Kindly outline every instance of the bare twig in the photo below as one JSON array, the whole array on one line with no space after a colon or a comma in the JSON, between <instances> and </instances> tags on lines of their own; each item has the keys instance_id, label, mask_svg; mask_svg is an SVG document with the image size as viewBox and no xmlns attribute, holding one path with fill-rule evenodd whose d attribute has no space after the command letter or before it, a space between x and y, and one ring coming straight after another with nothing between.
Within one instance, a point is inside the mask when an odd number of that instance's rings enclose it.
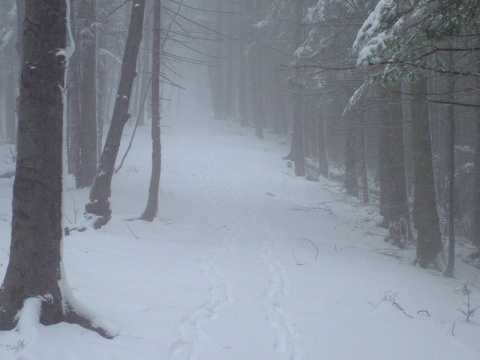
<instances>
[{"instance_id":1,"label":"bare twig","mask_svg":"<svg viewBox=\"0 0 480 360\"><path fill-rule=\"evenodd\" d=\"M140 239L139 238L132 230L128 224L126 225L129 230L136 239Z\"/></svg>"},{"instance_id":2,"label":"bare twig","mask_svg":"<svg viewBox=\"0 0 480 360\"><path fill-rule=\"evenodd\" d=\"M297 267L298 266L302 266L306 264L304 263L300 263L293 252L292 251L292 255L296 262Z\"/></svg>"},{"instance_id":3,"label":"bare twig","mask_svg":"<svg viewBox=\"0 0 480 360\"><path fill-rule=\"evenodd\" d=\"M337 251L341 251L348 248L352 248L355 249L355 247L353 246L344 246L340 248L337 248L337 245L335 245L335 250Z\"/></svg>"},{"instance_id":4,"label":"bare twig","mask_svg":"<svg viewBox=\"0 0 480 360\"><path fill-rule=\"evenodd\" d=\"M398 292L392 293L388 291L383 294L381 294L381 298L376 304L369 302L368 303L374 308L371 310L375 310L380 304L384 302L388 302L390 303L399 310L405 315L410 318L413 318L413 316L409 315L397 301L396 303L396 296L400 293Z\"/></svg>"},{"instance_id":5,"label":"bare twig","mask_svg":"<svg viewBox=\"0 0 480 360\"><path fill-rule=\"evenodd\" d=\"M314 242L310 240L305 238L302 238L300 239L306 241L310 243L315 247L316 251L315 261L317 261L318 256L319 254L319 250L317 246Z\"/></svg>"},{"instance_id":6,"label":"bare twig","mask_svg":"<svg viewBox=\"0 0 480 360\"><path fill-rule=\"evenodd\" d=\"M428 317L431 317L428 311L426 310L420 310L416 312L418 313L416 314L425 313L426 313Z\"/></svg>"}]
</instances>

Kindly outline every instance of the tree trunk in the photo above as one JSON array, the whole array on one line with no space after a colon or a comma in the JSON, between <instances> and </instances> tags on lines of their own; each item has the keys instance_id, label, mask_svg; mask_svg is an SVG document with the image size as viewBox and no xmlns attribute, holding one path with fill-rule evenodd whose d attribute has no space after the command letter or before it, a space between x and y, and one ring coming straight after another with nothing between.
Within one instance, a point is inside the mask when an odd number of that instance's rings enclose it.
<instances>
[{"instance_id":1,"label":"tree trunk","mask_svg":"<svg viewBox=\"0 0 480 360\"><path fill-rule=\"evenodd\" d=\"M224 31L224 21L223 19L224 15L219 11L223 10L220 8L216 16L215 26L216 36L215 51L215 55L217 63L215 64L214 73L214 84L213 101L215 118L219 120L225 120L225 104L224 97L225 99L224 78L224 63L223 59L224 55L223 49ZM221 2L219 7L222 7Z\"/></svg>"},{"instance_id":2,"label":"tree trunk","mask_svg":"<svg viewBox=\"0 0 480 360\"><path fill-rule=\"evenodd\" d=\"M13 62L10 66L9 73L7 76L7 85L5 89L6 111L6 134L7 140L9 144L16 144L16 113L15 109L16 99L16 91L17 87L15 83L15 76L17 72L18 67Z\"/></svg>"},{"instance_id":3,"label":"tree trunk","mask_svg":"<svg viewBox=\"0 0 480 360\"><path fill-rule=\"evenodd\" d=\"M365 129L366 122L364 109L361 109L361 120L359 132L360 150L359 169L361 178L362 186L362 198L364 204L368 204L370 201L368 181L367 151L367 147Z\"/></svg>"},{"instance_id":4,"label":"tree trunk","mask_svg":"<svg viewBox=\"0 0 480 360\"><path fill-rule=\"evenodd\" d=\"M161 25L161 5L159 1L155 1L154 8L154 29L153 36L152 59L152 122L151 126L152 144L152 170L150 182L148 200L146 208L140 219L148 221L153 221L158 211L158 202L159 186L161 170L161 153L160 130L160 75L161 53L160 49Z\"/></svg>"},{"instance_id":5,"label":"tree trunk","mask_svg":"<svg viewBox=\"0 0 480 360\"><path fill-rule=\"evenodd\" d=\"M253 50L254 52L252 64L253 68L252 75L252 83L253 87L252 96L252 104L254 109L254 114L255 136L260 139L264 138L263 130L264 126L264 108L262 88L263 83L262 78L262 60L263 56L261 47L258 44L258 38L257 41L257 46Z\"/></svg>"},{"instance_id":6,"label":"tree trunk","mask_svg":"<svg viewBox=\"0 0 480 360\"><path fill-rule=\"evenodd\" d=\"M475 111L476 115L475 145L475 149L473 173L473 187L472 191L473 195L472 204L473 202L473 208L471 222L470 236L470 240L473 244L477 246L478 252L480 253L480 80L477 80L477 104L478 106ZM478 70L480 71L480 65L477 66Z\"/></svg>"},{"instance_id":7,"label":"tree trunk","mask_svg":"<svg viewBox=\"0 0 480 360\"><path fill-rule=\"evenodd\" d=\"M111 184L115 163L117 156L124 127L130 116L128 109L132 91L132 87L133 81L136 75L136 66L139 48L142 37L142 31L144 16L145 4L145 0L134 0L132 6L131 17L122 64L121 76L111 123L94 182L90 192L90 203L86 204L85 209L86 213L97 217L93 225L96 230L105 224L111 219L111 212L109 199L111 195Z\"/></svg>"},{"instance_id":8,"label":"tree trunk","mask_svg":"<svg viewBox=\"0 0 480 360\"><path fill-rule=\"evenodd\" d=\"M414 223L417 230L417 261L421 267L437 266L436 261L437 255L441 252L442 248L441 235L439 227L439 218L438 213L434 179L429 114L428 102L427 98L428 90L428 78L421 78L415 83L411 84L412 96L412 135L414 163L415 182L414 205L413 213L414 217Z\"/></svg>"},{"instance_id":9,"label":"tree trunk","mask_svg":"<svg viewBox=\"0 0 480 360\"><path fill-rule=\"evenodd\" d=\"M318 114L319 118L317 123L318 149L319 173L325 178L329 178L329 169L327 151L326 142L325 119L325 106L326 105L322 104L319 110Z\"/></svg>"},{"instance_id":10,"label":"tree trunk","mask_svg":"<svg viewBox=\"0 0 480 360\"><path fill-rule=\"evenodd\" d=\"M101 53L101 50L106 47L105 29L102 27L97 30L97 44L96 48L97 66L98 85L97 100L97 160L101 153L104 132L105 118L105 102L106 96L107 74L107 61L106 56Z\"/></svg>"},{"instance_id":11,"label":"tree trunk","mask_svg":"<svg viewBox=\"0 0 480 360\"><path fill-rule=\"evenodd\" d=\"M381 214L384 219L384 226L389 229L389 234L386 240L390 240L394 246L405 247L408 236L408 227L407 225L408 213L406 186L404 141L403 128L402 96L400 85L385 87L380 88L382 102L381 123L381 130L379 136L380 152L379 157L380 161L379 168L381 207Z\"/></svg>"},{"instance_id":12,"label":"tree trunk","mask_svg":"<svg viewBox=\"0 0 480 360\"><path fill-rule=\"evenodd\" d=\"M356 123L355 119L356 115L353 111L349 110L345 116L346 127L345 154L345 170L344 187L348 195L356 197L358 196L358 185L357 170L356 147L357 140L356 133Z\"/></svg>"},{"instance_id":13,"label":"tree trunk","mask_svg":"<svg viewBox=\"0 0 480 360\"><path fill-rule=\"evenodd\" d=\"M80 159L79 131L80 117L80 104L79 81L79 71L78 51L75 51L69 60L69 70L67 73L67 82L69 85L67 89L66 99L67 113L67 128L66 132L67 140L67 149L68 171L69 174L76 174L79 167ZM72 25L70 30L73 38L77 43L76 28L76 23L77 3L72 1L69 10L70 21ZM76 187L80 189L80 179L76 177Z\"/></svg>"},{"instance_id":14,"label":"tree trunk","mask_svg":"<svg viewBox=\"0 0 480 360\"><path fill-rule=\"evenodd\" d=\"M80 122L78 130L80 153L79 165L75 173L77 188L87 187L92 185L96 175L98 157L97 154L97 114L96 55L96 37L94 25L96 20L95 15L95 0L81 0L79 3L78 18L77 20L79 27L77 34L79 39L79 63L80 79L79 83L80 101Z\"/></svg>"},{"instance_id":15,"label":"tree trunk","mask_svg":"<svg viewBox=\"0 0 480 360\"><path fill-rule=\"evenodd\" d=\"M91 321L78 313L72 306L72 301L66 296L67 286L62 269L61 259L62 223L62 153L63 117L62 86L64 86L64 75L66 56L63 50L66 46L66 0L51 0L47 2L39 2L35 0L26 0L25 29L23 33L23 58L27 64L22 71L20 88L18 153L12 205L12 233L9 263L3 284L0 291L0 330L12 330L18 321L18 311L22 309L26 300L33 299L40 310L39 321L46 326L64 321L76 323L98 332L104 336L109 336L104 330L94 327Z\"/></svg>"},{"instance_id":16,"label":"tree trunk","mask_svg":"<svg viewBox=\"0 0 480 360\"><path fill-rule=\"evenodd\" d=\"M455 228L454 224L455 214L455 124L454 105L450 103L447 107L447 118L449 125L449 130L447 136L447 143L448 161L447 165L448 173L448 228L449 246L447 267L445 270L444 275L448 277L453 277L455 258ZM455 81L454 77L450 76L448 79L448 87L449 97L452 102L454 101ZM453 56L450 55L451 61L453 66Z\"/></svg>"},{"instance_id":17,"label":"tree trunk","mask_svg":"<svg viewBox=\"0 0 480 360\"><path fill-rule=\"evenodd\" d=\"M292 145L291 155L294 162L296 176L305 176L306 170L304 146L304 130L303 107L303 100L301 94L301 86L299 85L300 81L301 71L300 67L296 67L294 71L294 76L296 84L294 88L293 107L293 122ZM300 47L303 42L303 34L301 25L303 16L303 0L299 0L295 5L296 19L295 42L295 48Z\"/></svg>"}]
</instances>

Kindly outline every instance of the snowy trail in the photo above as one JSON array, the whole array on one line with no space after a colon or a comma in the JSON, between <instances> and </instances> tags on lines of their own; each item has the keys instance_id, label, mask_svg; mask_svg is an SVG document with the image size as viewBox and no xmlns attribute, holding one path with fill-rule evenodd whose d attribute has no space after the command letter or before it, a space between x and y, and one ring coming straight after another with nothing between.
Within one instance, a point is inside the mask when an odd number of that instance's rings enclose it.
<instances>
[{"instance_id":1,"label":"snowy trail","mask_svg":"<svg viewBox=\"0 0 480 360\"><path fill-rule=\"evenodd\" d=\"M273 174L271 182L261 171L275 162L276 170L281 174L285 166L278 153L278 158L272 158L269 151L278 151L281 147L249 138L250 149L241 148L249 131L211 118L192 122L187 119L177 119L175 125L176 141L174 158L182 159L185 178L191 172L189 189L205 201L201 207L204 214L203 230L212 234L208 241L202 240L203 255L200 262L210 288L209 299L179 323L181 337L172 346L171 359L209 360L214 359L244 360L250 358L276 360L317 359L317 352L332 343L336 344L327 358L348 358L371 348L370 334L363 332L361 323L348 324L348 318L355 317L355 312L371 312L367 302L395 284L367 285L358 294L359 298L352 301L349 292L362 287L357 278L343 272L341 268L351 269L349 252L356 252L360 259L366 255L371 256L370 243L352 244L352 237L365 239L366 233L376 230L373 223L364 223L348 202L343 203L337 195L330 195L315 184L292 178L286 172L283 177ZM338 204L321 206L319 212L293 212L296 205L306 206L313 203L311 198L301 193L303 187L317 190L319 200ZM359 333L357 342L345 351L340 343L345 336L335 330L337 320L348 332ZM303 239L314 241L320 248L320 259L316 262L316 249ZM342 304L345 300L354 308L341 314ZM386 357L389 351L380 347L375 358ZM309 309L307 318L298 304L307 302ZM293 257L295 251L301 259L301 265ZM319 291L310 289L312 284L320 286ZM339 276L323 276L337 271ZM359 267L369 262L368 257ZM185 333L199 336L184 336ZM374 266L385 267L382 263ZM328 247L322 246L325 241Z\"/></svg>"},{"instance_id":2,"label":"snowy trail","mask_svg":"<svg viewBox=\"0 0 480 360\"><path fill-rule=\"evenodd\" d=\"M208 219L209 224L217 224L217 233L213 241L213 247L206 251L201 260L203 272L210 285L210 296L208 300L179 323L180 338L174 343L170 352L170 359L210 359L219 357L227 348L239 348L235 344L225 347L215 345L221 343L222 334L235 329L225 328L225 322L234 325L236 314L239 310L238 303L234 303L238 294L241 305L248 304L246 311L252 312L252 307L258 315L252 327L264 329L266 341L259 343L266 359L301 359L295 340L298 335L292 330L287 321L287 315L281 304L282 298L288 295L288 279L281 263L275 259L275 253L281 234L265 220L267 214L262 214L254 208L255 201L244 196L247 184L242 184L237 177L238 165L230 158L231 154L215 147L215 143L211 144L212 138L202 134L202 124L193 125L177 123L182 135L175 147L183 161L182 169L200 169L195 174L191 191L199 191L208 202L204 207L205 211L209 212ZM252 258L250 270L257 278L258 286L253 285L250 290L256 294L254 299L243 297L245 285L235 268L236 259ZM194 154L184 152L192 147L196 150ZM243 171L249 176L256 176L247 170L248 166ZM243 342L249 334L242 334ZM252 343L261 339L251 338Z\"/></svg>"},{"instance_id":3,"label":"snowy trail","mask_svg":"<svg viewBox=\"0 0 480 360\"><path fill-rule=\"evenodd\" d=\"M227 251L233 252L236 245L236 229L228 207L218 201L212 188L211 178L218 170L215 160L209 152L202 137L196 138L185 136L180 144L175 147L181 154L177 157L183 159L182 168L187 171L198 166L203 168L195 175L198 183L196 189L193 183L194 191L199 191L203 193L207 201L205 207L213 210L209 217L208 221L214 223L219 221L226 224L218 228L218 234L214 235L213 249L207 250L201 259L201 270L209 285L209 298L192 313L187 315L180 322L178 326L180 337L171 347L168 359L175 360L187 359L192 360L198 360L209 343L208 323L217 319L222 308L228 303L234 302L232 285L227 282L219 265L218 259ZM187 145L186 140L193 143L200 155L200 164L196 163L196 158L184 150L190 148L192 144ZM233 180L225 183L226 190L230 192L234 184Z\"/></svg>"},{"instance_id":4,"label":"snowy trail","mask_svg":"<svg viewBox=\"0 0 480 360\"><path fill-rule=\"evenodd\" d=\"M414 249L399 251L382 241L382 230L376 227L373 208L360 206L353 200L343 196L334 183L314 183L295 177L282 159L288 150L285 140L267 132L264 141L253 138L252 130L227 121L212 120L199 112L162 120L163 154L159 217L154 222L124 221L142 213L149 183L150 163L150 135L147 127L139 128L136 143L121 172L114 178L112 194L113 218L100 232L91 230L66 237L64 247L65 266L70 286L78 299L120 329L119 336L110 341L77 326L66 324L45 327L32 324L32 331L0 332L0 359L66 360L89 359L122 360L333 360L342 359L377 360L392 359L479 360L480 324L476 318L467 324L458 310L464 300L455 290L463 280L472 283L472 304L480 305L480 276L478 271L458 263L457 279L447 279L410 265ZM88 189L75 190L69 184L64 209L70 221L76 221L88 196ZM3 220L0 224L0 271L5 271L8 253L9 223ZM12 184L3 179L0 207L2 218L9 218ZM372 308L386 292L398 292L397 301L412 319L387 302Z\"/></svg>"}]
</instances>

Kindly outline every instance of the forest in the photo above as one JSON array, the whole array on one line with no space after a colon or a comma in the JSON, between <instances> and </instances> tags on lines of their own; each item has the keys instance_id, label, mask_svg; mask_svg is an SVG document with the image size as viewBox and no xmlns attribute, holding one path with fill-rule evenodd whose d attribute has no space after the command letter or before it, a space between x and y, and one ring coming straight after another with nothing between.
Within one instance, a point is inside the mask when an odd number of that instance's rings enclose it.
<instances>
[{"instance_id":1,"label":"forest","mask_svg":"<svg viewBox=\"0 0 480 360\"><path fill-rule=\"evenodd\" d=\"M403 358L478 359L480 324L474 316L480 304L480 4L475 0L1 0L0 9L0 257L0 359L291 359ZM354 342L347 337L362 333Z\"/></svg>"}]
</instances>

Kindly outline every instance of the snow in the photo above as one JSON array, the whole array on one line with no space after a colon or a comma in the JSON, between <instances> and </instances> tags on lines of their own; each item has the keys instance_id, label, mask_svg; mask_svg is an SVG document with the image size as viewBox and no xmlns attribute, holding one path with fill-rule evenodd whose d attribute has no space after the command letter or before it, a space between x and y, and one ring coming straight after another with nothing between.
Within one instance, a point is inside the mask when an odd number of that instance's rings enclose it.
<instances>
[{"instance_id":1,"label":"snow","mask_svg":"<svg viewBox=\"0 0 480 360\"><path fill-rule=\"evenodd\" d=\"M70 58L73 54L75 52L76 46L72 31L71 22L71 0L66 0L66 11L67 17L66 15L67 25L67 46L66 50L67 54L67 58Z\"/></svg>"},{"instance_id":2,"label":"snow","mask_svg":"<svg viewBox=\"0 0 480 360\"><path fill-rule=\"evenodd\" d=\"M480 318L474 317L468 324L459 309L464 307L465 296L455 291L463 282L470 283L472 305L480 306L479 271L459 261L455 280L412 266L414 249L399 250L382 241L386 231L375 226L376 211L374 206L364 206L345 196L327 180L314 183L295 177L282 158L289 150L283 139L269 133L263 142L252 136L252 130L227 121L212 120L206 112L196 109L191 112L162 119L163 153L160 207L158 218L151 223L131 219L142 214L147 200L151 158L149 126L140 127L130 154L122 170L114 176L112 194L113 219L99 231L90 229L67 236L63 245L64 263L72 295L87 309L91 309L118 334L112 341L77 326L64 323L48 327L38 324L38 299L27 299L16 331L0 332L0 359L63 360L90 359L147 360L242 360L391 359L476 360L480 358ZM0 179L0 278L7 268L10 231L12 179ZM82 222L84 204L88 202L88 189L75 190L73 179L66 178L65 224ZM134 127L126 127L127 137Z\"/></svg>"},{"instance_id":3,"label":"snow","mask_svg":"<svg viewBox=\"0 0 480 360\"><path fill-rule=\"evenodd\" d=\"M382 52L388 48L387 43L393 39L396 34L400 29L403 19L397 14L398 8L397 2L393 0L380 0L363 24L358 32L356 39L352 47L359 52L357 62L357 66L361 66L368 62L376 61ZM394 20L394 25L390 27L386 24L390 24Z\"/></svg>"}]
</instances>

